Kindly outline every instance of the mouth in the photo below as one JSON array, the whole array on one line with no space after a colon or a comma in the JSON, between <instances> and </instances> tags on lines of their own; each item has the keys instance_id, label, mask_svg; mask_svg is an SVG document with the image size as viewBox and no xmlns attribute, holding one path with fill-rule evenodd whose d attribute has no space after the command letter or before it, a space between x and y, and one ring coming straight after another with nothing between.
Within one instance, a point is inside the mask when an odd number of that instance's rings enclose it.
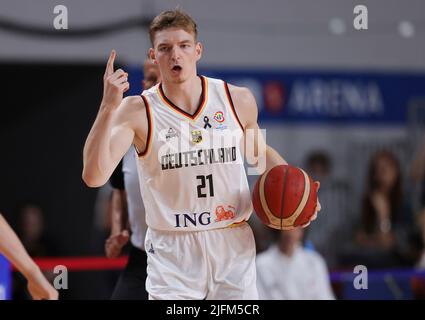
<instances>
[{"instance_id":1,"label":"mouth","mask_svg":"<svg viewBox=\"0 0 425 320\"><path fill-rule=\"evenodd\" d=\"M173 66L171 70L174 72L172 73L178 73L182 71L182 67L178 65L174 65L176 66Z\"/></svg>"}]
</instances>

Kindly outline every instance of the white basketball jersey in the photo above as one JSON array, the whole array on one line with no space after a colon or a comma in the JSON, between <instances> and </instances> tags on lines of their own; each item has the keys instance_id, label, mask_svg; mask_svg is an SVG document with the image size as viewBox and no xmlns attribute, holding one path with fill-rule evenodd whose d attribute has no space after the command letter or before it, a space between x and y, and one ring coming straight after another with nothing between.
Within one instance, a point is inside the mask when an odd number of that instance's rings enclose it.
<instances>
[{"instance_id":1,"label":"white basketball jersey","mask_svg":"<svg viewBox=\"0 0 425 320\"><path fill-rule=\"evenodd\" d=\"M197 110L192 116L174 105L165 95L161 83L142 93L148 117L149 127L147 147L143 153L139 153L138 168L141 193L145 205L147 225L152 229L174 231L194 231L221 228L247 220L252 212L252 203L241 150L243 130L238 118L226 83L221 80L202 77L202 97Z\"/></svg>"}]
</instances>

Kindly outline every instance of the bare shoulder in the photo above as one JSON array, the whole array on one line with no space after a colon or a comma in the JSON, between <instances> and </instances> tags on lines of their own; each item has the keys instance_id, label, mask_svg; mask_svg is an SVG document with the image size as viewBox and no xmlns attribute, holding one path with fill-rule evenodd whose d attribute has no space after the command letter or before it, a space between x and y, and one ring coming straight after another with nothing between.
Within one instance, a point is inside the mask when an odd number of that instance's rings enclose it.
<instances>
[{"instance_id":1,"label":"bare shoulder","mask_svg":"<svg viewBox=\"0 0 425 320\"><path fill-rule=\"evenodd\" d=\"M228 85L233 102L236 112L240 120L244 127L249 124L255 122L256 124L258 114L258 110L255 98L253 94L249 88L232 85Z\"/></svg>"},{"instance_id":2,"label":"bare shoulder","mask_svg":"<svg viewBox=\"0 0 425 320\"><path fill-rule=\"evenodd\" d=\"M144 111L145 107L145 104L141 96L139 95L135 95L133 96L129 96L125 97L122 101L122 106L120 107L126 108L127 110L131 110L138 111L136 110L143 111Z\"/></svg>"},{"instance_id":3,"label":"bare shoulder","mask_svg":"<svg viewBox=\"0 0 425 320\"><path fill-rule=\"evenodd\" d=\"M228 84L229 90L233 100L234 100L234 103L238 102L244 104L255 103L255 98L250 89L243 87Z\"/></svg>"},{"instance_id":4,"label":"bare shoulder","mask_svg":"<svg viewBox=\"0 0 425 320\"><path fill-rule=\"evenodd\" d=\"M135 117L141 117L139 116L145 114L145 104L143 100L140 96L126 96L122 101L120 105L117 110L117 119L119 119L119 122L132 122L131 120Z\"/></svg>"},{"instance_id":5,"label":"bare shoulder","mask_svg":"<svg viewBox=\"0 0 425 320\"><path fill-rule=\"evenodd\" d=\"M146 139L149 128L149 122L146 111L146 107L144 101L141 96L136 95L134 96L128 96L123 99L119 107L115 120L118 125L132 130L135 134L133 143L136 145L139 150L143 150L146 142Z\"/></svg>"},{"instance_id":6,"label":"bare shoulder","mask_svg":"<svg viewBox=\"0 0 425 320\"><path fill-rule=\"evenodd\" d=\"M126 96L122 101L120 105L117 110L117 113L115 119L116 123L130 128L138 134L142 134L139 132L143 132L143 128L147 125L147 118L145 108L145 104L141 96Z\"/></svg>"}]
</instances>

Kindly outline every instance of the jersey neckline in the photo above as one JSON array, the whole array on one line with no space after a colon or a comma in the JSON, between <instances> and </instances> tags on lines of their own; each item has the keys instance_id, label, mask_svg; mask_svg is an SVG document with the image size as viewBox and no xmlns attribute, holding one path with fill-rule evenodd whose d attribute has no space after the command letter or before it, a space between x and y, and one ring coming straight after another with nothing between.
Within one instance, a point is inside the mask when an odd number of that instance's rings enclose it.
<instances>
[{"instance_id":1,"label":"jersey neckline","mask_svg":"<svg viewBox=\"0 0 425 320\"><path fill-rule=\"evenodd\" d=\"M191 120L195 120L201 113L205 106L207 101L208 92L207 83L205 77L203 76L198 75L198 76L201 80L201 88L202 86L201 98L198 106L196 110L192 115L189 113L183 110L166 97L162 87L162 82L159 84L158 89L159 95L168 107L172 108L175 111L179 113L179 114L191 119Z\"/></svg>"}]
</instances>

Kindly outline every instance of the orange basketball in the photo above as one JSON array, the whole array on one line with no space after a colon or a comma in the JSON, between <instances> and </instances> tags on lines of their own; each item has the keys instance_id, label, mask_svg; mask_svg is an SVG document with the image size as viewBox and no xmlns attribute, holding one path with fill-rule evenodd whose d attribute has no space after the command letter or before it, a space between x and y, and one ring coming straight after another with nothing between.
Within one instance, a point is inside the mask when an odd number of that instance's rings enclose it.
<instances>
[{"instance_id":1,"label":"orange basketball","mask_svg":"<svg viewBox=\"0 0 425 320\"><path fill-rule=\"evenodd\" d=\"M286 230L306 224L314 214L317 203L317 187L312 180L302 169L289 165L279 165L265 172L257 181L253 193L253 206L258 216L264 224L275 229Z\"/></svg>"}]
</instances>

